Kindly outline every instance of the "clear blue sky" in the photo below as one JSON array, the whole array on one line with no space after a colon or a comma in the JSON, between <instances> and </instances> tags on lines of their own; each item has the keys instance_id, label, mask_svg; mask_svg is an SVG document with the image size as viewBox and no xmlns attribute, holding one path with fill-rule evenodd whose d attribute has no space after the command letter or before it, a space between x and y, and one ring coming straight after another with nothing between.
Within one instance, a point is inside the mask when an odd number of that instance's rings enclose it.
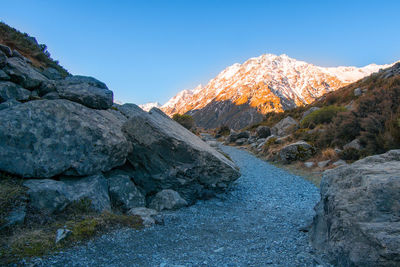
<instances>
[{"instance_id":1,"label":"clear blue sky","mask_svg":"<svg viewBox=\"0 0 400 267\"><path fill-rule=\"evenodd\" d=\"M139 104L151 101L158 101L163 103L182 89L191 89L200 83L204 84L229 65L266 53L280 54L285 53L291 57L324 66L350 65L361 66L371 63L383 64L400 60L400 1L328 1L297 1L215 0L105 1L17 0L9 1L1 0L0 19L10 25L37 38L39 42L47 44L51 55L72 73L93 76L103 81L114 91L115 99Z\"/></svg>"}]
</instances>

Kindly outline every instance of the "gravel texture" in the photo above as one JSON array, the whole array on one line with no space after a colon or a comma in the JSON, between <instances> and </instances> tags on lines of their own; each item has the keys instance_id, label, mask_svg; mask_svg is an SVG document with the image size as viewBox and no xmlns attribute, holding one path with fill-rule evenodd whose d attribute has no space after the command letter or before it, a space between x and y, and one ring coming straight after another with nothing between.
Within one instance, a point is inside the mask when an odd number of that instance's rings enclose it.
<instances>
[{"instance_id":1,"label":"gravel texture","mask_svg":"<svg viewBox=\"0 0 400 267\"><path fill-rule=\"evenodd\" d=\"M314 266L318 265L308 241L308 233L299 231L310 223L314 214L313 208L319 199L319 190L311 183L259 159L245 151L230 147L221 147L241 169L242 176L234 183L229 192L207 201L199 201L195 205L172 212L163 212L165 225L157 225L143 230L121 229L93 240L83 246L79 246L43 259L35 259L36 266L158 266L162 267L179 266Z\"/></svg>"}]
</instances>

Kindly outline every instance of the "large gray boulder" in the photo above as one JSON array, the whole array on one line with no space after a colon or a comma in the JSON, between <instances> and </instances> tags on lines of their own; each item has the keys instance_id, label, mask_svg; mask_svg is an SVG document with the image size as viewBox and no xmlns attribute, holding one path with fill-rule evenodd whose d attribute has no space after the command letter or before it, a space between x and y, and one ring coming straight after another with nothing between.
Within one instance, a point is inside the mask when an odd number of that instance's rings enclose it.
<instances>
[{"instance_id":1,"label":"large gray boulder","mask_svg":"<svg viewBox=\"0 0 400 267\"><path fill-rule=\"evenodd\" d=\"M279 152L279 156L281 160L285 163L288 163L299 160L305 160L311 157L315 152L315 148L309 144L304 141L298 141L298 142L287 145L282 148Z\"/></svg>"},{"instance_id":2,"label":"large gray boulder","mask_svg":"<svg viewBox=\"0 0 400 267\"><path fill-rule=\"evenodd\" d=\"M136 185L140 186L145 192L148 195L154 194L164 189L171 189L176 191L189 203L193 203L195 199L199 198L205 190L222 191L228 184L237 179L240 175L234 164L224 156L208 145L198 137L176 122L171 119L160 110L154 107L149 113L145 112L139 108L130 108L129 113L130 119L124 124L122 128L128 139L133 145L134 149L128 156L128 160L133 167L132 176Z\"/></svg>"},{"instance_id":3,"label":"large gray boulder","mask_svg":"<svg viewBox=\"0 0 400 267\"><path fill-rule=\"evenodd\" d=\"M101 175L94 175L83 178L66 178L59 181L48 179L31 179L24 182L24 186L28 188L27 193L29 197L29 202L30 206L37 210L47 213L55 213L63 211L68 205L84 200L90 201L90 208L99 212L111 209L110 200L108 193L108 187L106 179Z\"/></svg>"},{"instance_id":4,"label":"large gray boulder","mask_svg":"<svg viewBox=\"0 0 400 267\"><path fill-rule=\"evenodd\" d=\"M8 46L0 44L0 51L4 53L7 57L11 57L12 55L12 51Z\"/></svg>"},{"instance_id":5,"label":"large gray boulder","mask_svg":"<svg viewBox=\"0 0 400 267\"><path fill-rule=\"evenodd\" d=\"M298 129L299 125L297 121L291 117L289 116L283 119L272 127L271 130L272 135L279 136L284 136L289 134L293 131L297 129Z\"/></svg>"},{"instance_id":6,"label":"large gray boulder","mask_svg":"<svg viewBox=\"0 0 400 267\"><path fill-rule=\"evenodd\" d=\"M232 143L239 139L246 138L244 139L248 139L250 137L250 133L248 131L244 131L242 132L233 132L228 136L227 141L230 143Z\"/></svg>"},{"instance_id":7,"label":"large gray boulder","mask_svg":"<svg viewBox=\"0 0 400 267\"><path fill-rule=\"evenodd\" d=\"M46 178L61 174L77 176L84 176L94 174L101 171L107 171L113 168L124 164L128 153L132 151L132 146L121 131L122 123L111 113L104 110L95 110L87 108L77 103L61 100L42 100L32 101L5 109L0 111L0 170L25 177Z\"/></svg>"},{"instance_id":8,"label":"large gray boulder","mask_svg":"<svg viewBox=\"0 0 400 267\"><path fill-rule=\"evenodd\" d=\"M338 266L399 266L400 260L400 150L393 150L383 154L365 158L350 165L338 167L324 172L321 184L321 200L315 208L316 212L311 231L311 240L314 247L321 252L329 255L333 263Z\"/></svg>"},{"instance_id":9,"label":"large gray boulder","mask_svg":"<svg viewBox=\"0 0 400 267\"><path fill-rule=\"evenodd\" d=\"M0 103L8 100L13 99L20 101L28 100L31 93L29 90L23 88L18 85L11 82L6 82L0 81Z\"/></svg>"},{"instance_id":10,"label":"large gray boulder","mask_svg":"<svg viewBox=\"0 0 400 267\"><path fill-rule=\"evenodd\" d=\"M113 103L113 92L107 88L105 84L91 77L79 76L69 76L63 80L57 81L56 87L58 93L61 98L67 99L75 102L80 103L90 108L97 109L108 109L112 107Z\"/></svg>"},{"instance_id":11,"label":"large gray boulder","mask_svg":"<svg viewBox=\"0 0 400 267\"><path fill-rule=\"evenodd\" d=\"M26 63L24 60L17 57L8 58L7 63L3 70L10 76L12 82L14 82L28 89L32 90L39 87L43 83L48 82L48 79L44 76L32 66Z\"/></svg>"},{"instance_id":12,"label":"large gray boulder","mask_svg":"<svg viewBox=\"0 0 400 267\"><path fill-rule=\"evenodd\" d=\"M117 175L109 176L108 180L109 192L112 203L114 208L118 208L122 210L122 211L126 211L135 207L146 207L145 198L141 193L136 187L135 185L131 180L129 176L121 174Z\"/></svg>"},{"instance_id":13,"label":"large gray boulder","mask_svg":"<svg viewBox=\"0 0 400 267\"><path fill-rule=\"evenodd\" d=\"M165 189L160 192L157 193L154 198L149 205L149 208L154 209L158 211L167 210L174 210L188 205L188 204L179 194L179 193L173 190L169 189Z\"/></svg>"}]
</instances>

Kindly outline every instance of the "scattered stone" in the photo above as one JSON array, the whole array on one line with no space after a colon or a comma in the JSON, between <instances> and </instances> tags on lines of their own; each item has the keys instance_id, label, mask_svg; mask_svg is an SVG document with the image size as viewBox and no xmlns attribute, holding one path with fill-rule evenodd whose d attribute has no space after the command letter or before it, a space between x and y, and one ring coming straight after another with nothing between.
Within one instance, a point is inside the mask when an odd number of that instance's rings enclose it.
<instances>
[{"instance_id":1,"label":"scattered stone","mask_svg":"<svg viewBox=\"0 0 400 267\"><path fill-rule=\"evenodd\" d=\"M279 136L285 136L289 134L293 131L298 129L299 125L297 121L292 118L293 117L288 116L276 124L271 128L271 131L272 135Z\"/></svg>"},{"instance_id":2,"label":"scattered stone","mask_svg":"<svg viewBox=\"0 0 400 267\"><path fill-rule=\"evenodd\" d=\"M314 162L304 162L304 166L308 168L312 168L315 164Z\"/></svg>"},{"instance_id":3,"label":"scattered stone","mask_svg":"<svg viewBox=\"0 0 400 267\"><path fill-rule=\"evenodd\" d=\"M293 143L283 147L279 152L280 159L285 163L289 163L298 160L305 160L311 157L315 152L315 148L309 144L304 141L299 141L295 143Z\"/></svg>"},{"instance_id":4,"label":"scattered stone","mask_svg":"<svg viewBox=\"0 0 400 267\"><path fill-rule=\"evenodd\" d=\"M362 147L359 140L357 139L355 139L353 140L349 143L343 146L343 149L348 149L352 148L357 150L361 150L362 148Z\"/></svg>"},{"instance_id":5,"label":"scattered stone","mask_svg":"<svg viewBox=\"0 0 400 267\"><path fill-rule=\"evenodd\" d=\"M131 180L129 176L120 174L121 175L112 176L108 178L108 182L110 197L112 203L114 208L120 208L124 211L128 210L135 207L145 207L145 198L139 191Z\"/></svg>"},{"instance_id":6,"label":"scattered stone","mask_svg":"<svg viewBox=\"0 0 400 267\"><path fill-rule=\"evenodd\" d=\"M257 138L266 138L271 135L271 129L269 127L265 126L258 126L256 130L256 134Z\"/></svg>"},{"instance_id":7,"label":"scattered stone","mask_svg":"<svg viewBox=\"0 0 400 267\"><path fill-rule=\"evenodd\" d=\"M109 112L89 109L79 104L65 100L37 100L0 111L0 159L0 170L25 177L46 178L61 174L77 176L84 176L94 174L100 171L107 171L113 168L124 164L127 156L132 148L121 131L122 123Z\"/></svg>"},{"instance_id":8,"label":"scattered stone","mask_svg":"<svg viewBox=\"0 0 400 267\"><path fill-rule=\"evenodd\" d=\"M169 189L165 189L160 192L158 192L150 204L149 207L158 211L161 211L165 209L170 210L174 210L188 205L188 203L180 196L178 192Z\"/></svg>"},{"instance_id":9,"label":"scattered stone","mask_svg":"<svg viewBox=\"0 0 400 267\"><path fill-rule=\"evenodd\" d=\"M329 255L333 263L338 266L397 266L400 261L400 215L399 211L400 195L400 150L393 150L384 154L367 157L352 164L324 172L321 184L321 200L315 208L316 212L311 231L311 241L313 246L322 253Z\"/></svg>"},{"instance_id":10,"label":"scattered stone","mask_svg":"<svg viewBox=\"0 0 400 267\"><path fill-rule=\"evenodd\" d=\"M8 100L13 99L21 101L28 100L31 93L30 91L23 88L11 82L4 81L0 81L0 102L4 102Z\"/></svg>"},{"instance_id":11,"label":"scattered stone","mask_svg":"<svg viewBox=\"0 0 400 267\"><path fill-rule=\"evenodd\" d=\"M357 88L355 89L354 90L354 96L358 97L358 96L362 95L363 92L362 92L361 88Z\"/></svg>"},{"instance_id":12,"label":"scattered stone","mask_svg":"<svg viewBox=\"0 0 400 267\"><path fill-rule=\"evenodd\" d=\"M58 229L56 234L56 238L55 242L56 244L65 239L73 232L71 230L64 228L60 228L62 229Z\"/></svg>"},{"instance_id":13,"label":"scattered stone","mask_svg":"<svg viewBox=\"0 0 400 267\"><path fill-rule=\"evenodd\" d=\"M328 160L324 161L318 162L318 166L319 168L323 168L327 166L330 162L330 160Z\"/></svg>"},{"instance_id":14,"label":"scattered stone","mask_svg":"<svg viewBox=\"0 0 400 267\"><path fill-rule=\"evenodd\" d=\"M156 210L143 207L138 207L140 208L134 208L128 211L128 214L136 216L138 216L142 219L144 227L149 227L155 224L156 223L156 219L155 219L158 214L158 213ZM158 217L157 221L159 221L160 223L160 218Z\"/></svg>"},{"instance_id":15,"label":"scattered stone","mask_svg":"<svg viewBox=\"0 0 400 267\"><path fill-rule=\"evenodd\" d=\"M112 107L113 103L113 92L107 88L105 84L91 77L79 76L70 76L65 79L58 81L57 86L57 91L60 97L66 99L82 104L90 108L97 109L107 109Z\"/></svg>"}]
</instances>

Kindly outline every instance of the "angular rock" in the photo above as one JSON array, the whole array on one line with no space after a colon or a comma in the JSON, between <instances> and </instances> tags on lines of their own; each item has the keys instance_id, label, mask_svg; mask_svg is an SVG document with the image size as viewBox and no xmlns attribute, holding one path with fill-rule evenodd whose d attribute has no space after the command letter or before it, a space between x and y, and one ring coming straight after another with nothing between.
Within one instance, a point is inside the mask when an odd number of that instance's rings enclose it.
<instances>
[{"instance_id":1,"label":"angular rock","mask_svg":"<svg viewBox=\"0 0 400 267\"><path fill-rule=\"evenodd\" d=\"M9 81L10 79L10 78L4 71L0 69L0 82L1 80L5 81Z\"/></svg>"},{"instance_id":2,"label":"angular rock","mask_svg":"<svg viewBox=\"0 0 400 267\"><path fill-rule=\"evenodd\" d=\"M24 186L29 188L27 192L28 193L31 207L49 214L63 211L69 204L83 200L90 200L91 206L92 209L99 212L111 209L110 200L108 193L108 187L106 179L101 175L94 175L83 178L66 178L59 181L48 179L31 179L24 182Z\"/></svg>"},{"instance_id":3,"label":"angular rock","mask_svg":"<svg viewBox=\"0 0 400 267\"><path fill-rule=\"evenodd\" d=\"M311 162L304 162L304 166L308 168L312 168L315 164L316 163L309 161Z\"/></svg>"},{"instance_id":4,"label":"angular rock","mask_svg":"<svg viewBox=\"0 0 400 267\"><path fill-rule=\"evenodd\" d=\"M57 91L60 97L66 99L82 104L90 108L97 109L107 109L112 107L113 103L113 92L107 88L105 84L91 77L79 76L69 76L63 80L57 81Z\"/></svg>"},{"instance_id":5,"label":"angular rock","mask_svg":"<svg viewBox=\"0 0 400 267\"><path fill-rule=\"evenodd\" d=\"M4 53L7 57L11 57L12 55L12 51L8 46L0 44L0 51Z\"/></svg>"},{"instance_id":6,"label":"angular rock","mask_svg":"<svg viewBox=\"0 0 400 267\"><path fill-rule=\"evenodd\" d=\"M7 57L1 50L0 53L0 68L4 68L6 65L7 61Z\"/></svg>"},{"instance_id":7,"label":"angular rock","mask_svg":"<svg viewBox=\"0 0 400 267\"><path fill-rule=\"evenodd\" d=\"M309 144L303 141L298 141L298 142L290 144L282 148L279 152L280 159L285 163L289 163L298 160L305 160L311 157L315 152L315 148Z\"/></svg>"},{"instance_id":8,"label":"angular rock","mask_svg":"<svg viewBox=\"0 0 400 267\"><path fill-rule=\"evenodd\" d=\"M106 111L89 109L79 104L66 100L39 100L28 102L24 104L11 107L0 111L0 162L0 170L26 177L46 178L61 174L77 176L85 176L108 170L124 164L127 156L132 147L121 131L122 122L110 113Z\"/></svg>"},{"instance_id":9,"label":"angular rock","mask_svg":"<svg viewBox=\"0 0 400 267\"><path fill-rule=\"evenodd\" d=\"M343 149L348 149L352 148L357 150L361 150L362 148L362 147L359 140L357 139L355 139L353 140L349 143L343 146Z\"/></svg>"},{"instance_id":10,"label":"angular rock","mask_svg":"<svg viewBox=\"0 0 400 267\"><path fill-rule=\"evenodd\" d=\"M21 104L21 103L14 99L11 99L7 100L7 101L0 104L0 110L1 110L12 107L13 106Z\"/></svg>"},{"instance_id":11,"label":"angular rock","mask_svg":"<svg viewBox=\"0 0 400 267\"><path fill-rule=\"evenodd\" d=\"M145 191L146 194L159 192L164 189L171 189L177 191L187 202L192 203L200 196L202 191L206 189L217 191L223 190L216 185L220 182L229 183L237 179L240 175L234 164L224 156L208 145L198 137L176 122L171 119L160 110L154 108L148 113L137 107L133 107L129 109L129 115L130 119L124 124L122 128L128 139L132 143L134 150L128 155L128 160L132 165L134 169L131 176L134 180L135 184ZM126 114L125 110L119 109Z\"/></svg>"},{"instance_id":12,"label":"angular rock","mask_svg":"<svg viewBox=\"0 0 400 267\"><path fill-rule=\"evenodd\" d=\"M316 212L311 231L311 241L314 248L330 256L332 263L336 266L397 266L400 261L400 178L400 150L393 150L384 154L367 157L352 164L324 172L321 184L321 200L315 208Z\"/></svg>"},{"instance_id":13,"label":"angular rock","mask_svg":"<svg viewBox=\"0 0 400 267\"><path fill-rule=\"evenodd\" d=\"M114 208L119 208L126 211L132 208L139 207L145 207L145 198L136 187L131 180L129 176L120 174L120 175L109 176L108 181L109 192L112 204Z\"/></svg>"},{"instance_id":14,"label":"angular rock","mask_svg":"<svg viewBox=\"0 0 400 267\"><path fill-rule=\"evenodd\" d=\"M63 79L63 78L59 71L54 68L51 67L47 68L41 73L49 79L52 80L59 80Z\"/></svg>"},{"instance_id":15,"label":"angular rock","mask_svg":"<svg viewBox=\"0 0 400 267\"><path fill-rule=\"evenodd\" d=\"M159 191L149 205L149 208L154 209L158 211L167 210L174 210L188 205L188 203L180 196L178 192L169 189L165 189L160 192Z\"/></svg>"},{"instance_id":16,"label":"angular rock","mask_svg":"<svg viewBox=\"0 0 400 267\"><path fill-rule=\"evenodd\" d=\"M145 227L148 227L155 224L156 223L156 219L155 218L158 214L158 212L157 211L153 209L149 209L144 207L140 207L138 208L133 208L130 210L128 212L129 215L138 216L141 218Z\"/></svg>"},{"instance_id":17,"label":"angular rock","mask_svg":"<svg viewBox=\"0 0 400 267\"><path fill-rule=\"evenodd\" d=\"M68 229L64 228L60 228L62 229L57 229L56 236L55 244L56 242L56 244L65 239L71 234L72 234L72 231Z\"/></svg>"},{"instance_id":18,"label":"angular rock","mask_svg":"<svg viewBox=\"0 0 400 267\"><path fill-rule=\"evenodd\" d=\"M288 116L276 124L271 128L271 131L272 135L279 136L284 136L289 134L293 131L297 129L298 129L299 125L297 121L292 118L293 117Z\"/></svg>"},{"instance_id":19,"label":"angular rock","mask_svg":"<svg viewBox=\"0 0 400 267\"><path fill-rule=\"evenodd\" d=\"M48 93L43 96L42 95L42 99L52 100L59 99L60 99L60 97L58 93L56 92L51 92L49 93Z\"/></svg>"},{"instance_id":20,"label":"angular rock","mask_svg":"<svg viewBox=\"0 0 400 267\"><path fill-rule=\"evenodd\" d=\"M358 96L362 95L363 92L362 92L361 88L357 88L355 89L354 90L354 96L358 97Z\"/></svg>"},{"instance_id":21,"label":"angular rock","mask_svg":"<svg viewBox=\"0 0 400 267\"><path fill-rule=\"evenodd\" d=\"M258 126L256 130L256 134L257 138L266 138L271 135L271 129L269 127L265 126Z\"/></svg>"},{"instance_id":22,"label":"angular rock","mask_svg":"<svg viewBox=\"0 0 400 267\"><path fill-rule=\"evenodd\" d=\"M48 79L39 72L33 67L25 62L25 61L21 59L16 57L11 57L13 58L8 58L6 67L3 69L10 77L12 82L15 82L23 87L31 90L37 88L44 82L48 82Z\"/></svg>"},{"instance_id":23,"label":"angular rock","mask_svg":"<svg viewBox=\"0 0 400 267\"><path fill-rule=\"evenodd\" d=\"M28 100L31 93L30 91L23 88L11 82L6 82L0 81L0 103L11 99L15 99L21 101Z\"/></svg>"}]
</instances>

